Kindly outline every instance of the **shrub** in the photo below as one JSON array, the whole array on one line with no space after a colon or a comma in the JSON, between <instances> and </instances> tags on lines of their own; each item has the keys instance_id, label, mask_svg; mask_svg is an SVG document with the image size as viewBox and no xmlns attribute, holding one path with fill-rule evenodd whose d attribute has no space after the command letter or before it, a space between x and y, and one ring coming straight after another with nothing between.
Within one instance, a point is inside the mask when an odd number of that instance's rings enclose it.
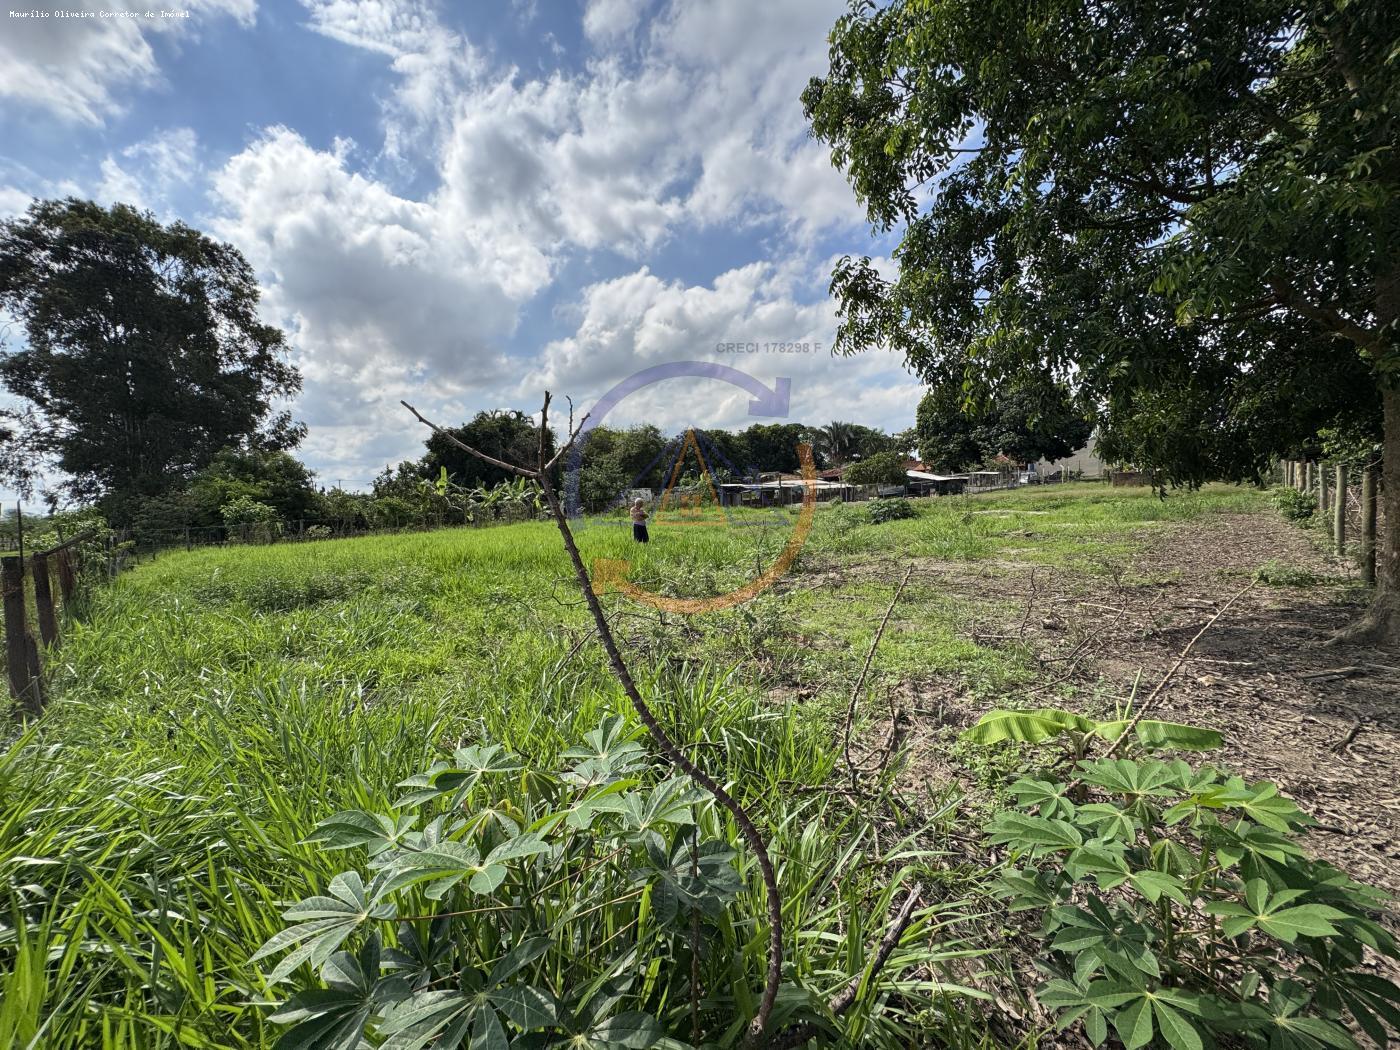
<instances>
[{"instance_id":1,"label":"shrub","mask_svg":"<svg viewBox=\"0 0 1400 1050\"><path fill-rule=\"evenodd\" d=\"M905 466L905 456L897 452L890 451L878 453L851 465L844 471L843 482L853 485L904 485L907 481Z\"/></svg>"},{"instance_id":2,"label":"shrub","mask_svg":"<svg viewBox=\"0 0 1400 1050\"><path fill-rule=\"evenodd\" d=\"M221 515L230 535L245 542L269 542L282 531L275 508L246 496L241 496L221 506Z\"/></svg>"},{"instance_id":3,"label":"shrub","mask_svg":"<svg viewBox=\"0 0 1400 1050\"><path fill-rule=\"evenodd\" d=\"M647 764L643 749L612 716L565 756L572 764L556 777L538 775L496 745L469 746L407 782L401 808L433 811L392 817L352 810L329 817L310 837L327 849L364 848L368 874L350 869L331 880L328 895L311 897L285 912L290 925L267 942L254 958L286 953L267 977L275 985L309 962L322 984L295 994L270 1019L293 1026L283 1040L293 1046L334 1025L345 1047L396 1036L396 1044L456 1046L470 1034L472 1045L499 1046L527 1031L561 1033L586 1045L653 1046L664 1034L655 1016L623 1008L637 972L636 953L643 943L667 958L690 958L690 917L717 919L742 887L731 850L693 833L704 798L682 777L641 791L635 778ZM528 794L497 802L503 779L529 784ZM582 957L599 980L575 980Z\"/></svg>"},{"instance_id":4,"label":"shrub","mask_svg":"<svg viewBox=\"0 0 1400 1050\"><path fill-rule=\"evenodd\" d=\"M393 495L382 495L374 498L368 505L369 520L376 528L405 528L420 521L418 510L409 500Z\"/></svg>"},{"instance_id":5,"label":"shrub","mask_svg":"<svg viewBox=\"0 0 1400 1050\"><path fill-rule=\"evenodd\" d=\"M1073 783L1055 774L1022 778L1010 786L1017 806L996 815L987 826L989 845L1007 849L1009 862L992 887L1016 910L1040 915L1038 965L1050 978L1035 992L1041 1004L1057 1014L1060 1030L1080 1021L1094 1045L1104 1043L1112 1027L1127 1050L1150 1045L1192 1050L1223 1043L1294 1050L1355 1046L1344 1025L1349 1020L1383 1046L1386 1026L1400 1027L1400 988L1363 968L1364 949L1399 958L1395 941L1373 918L1388 898L1327 864L1306 858L1295 837L1311 821L1270 782L1250 783L1214 768L1146 757L1078 761ZM992 739L1041 740L1068 734L1115 736L1106 723L1066 724L1067 712L1025 712L1027 734L982 731ZM1150 731L1145 741L1206 744L1190 726Z\"/></svg>"},{"instance_id":6,"label":"shrub","mask_svg":"<svg viewBox=\"0 0 1400 1050\"><path fill-rule=\"evenodd\" d=\"M333 529L326 525L314 525L306 528L304 534L307 539L313 540L330 539L333 535Z\"/></svg>"},{"instance_id":7,"label":"shrub","mask_svg":"<svg viewBox=\"0 0 1400 1050\"><path fill-rule=\"evenodd\" d=\"M859 526L867 523L866 515L860 513L855 504L836 502L828 505L822 512L821 520L828 528L831 534L838 537L843 537Z\"/></svg>"},{"instance_id":8,"label":"shrub","mask_svg":"<svg viewBox=\"0 0 1400 1050\"><path fill-rule=\"evenodd\" d=\"M1270 496L1275 506L1286 519L1296 522L1306 522L1313 518L1317 510L1317 500L1314 494L1285 486L1276 488Z\"/></svg>"},{"instance_id":9,"label":"shrub","mask_svg":"<svg viewBox=\"0 0 1400 1050\"><path fill-rule=\"evenodd\" d=\"M916 516L915 509L907 498L884 498L872 500L868 506L868 514L872 524L881 524L895 520L912 518Z\"/></svg>"},{"instance_id":10,"label":"shrub","mask_svg":"<svg viewBox=\"0 0 1400 1050\"><path fill-rule=\"evenodd\" d=\"M1314 586L1324 581L1321 577L1307 569L1294 566L1278 560L1270 560L1258 568L1254 574L1254 580L1271 586L1306 587Z\"/></svg>"}]
</instances>

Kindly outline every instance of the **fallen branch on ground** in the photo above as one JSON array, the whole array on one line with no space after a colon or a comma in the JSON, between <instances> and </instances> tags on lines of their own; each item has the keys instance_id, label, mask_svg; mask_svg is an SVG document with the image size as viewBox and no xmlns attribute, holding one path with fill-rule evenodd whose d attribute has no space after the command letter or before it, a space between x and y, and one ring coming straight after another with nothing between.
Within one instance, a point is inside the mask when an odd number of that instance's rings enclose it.
<instances>
[{"instance_id":1,"label":"fallen branch on ground","mask_svg":"<svg viewBox=\"0 0 1400 1050\"><path fill-rule=\"evenodd\" d=\"M1328 681L1367 674L1365 668L1357 666L1344 666L1335 668L1318 670L1299 674L1297 678L1301 681Z\"/></svg>"},{"instance_id":2,"label":"fallen branch on ground","mask_svg":"<svg viewBox=\"0 0 1400 1050\"><path fill-rule=\"evenodd\" d=\"M1357 719L1342 739L1332 746L1333 751L1339 753L1344 752L1356 738L1363 727L1363 723L1361 719Z\"/></svg>"}]
</instances>

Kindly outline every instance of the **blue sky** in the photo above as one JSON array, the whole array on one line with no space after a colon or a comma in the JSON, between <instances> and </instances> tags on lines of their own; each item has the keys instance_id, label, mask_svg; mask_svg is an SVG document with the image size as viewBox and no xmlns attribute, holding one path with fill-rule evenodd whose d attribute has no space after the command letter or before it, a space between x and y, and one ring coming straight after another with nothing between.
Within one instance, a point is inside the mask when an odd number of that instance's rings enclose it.
<instances>
[{"instance_id":1,"label":"blue sky","mask_svg":"<svg viewBox=\"0 0 1400 1050\"><path fill-rule=\"evenodd\" d=\"M487 407L537 408L544 388L585 408L634 371L674 360L723 361L765 380L792 378L791 418L816 424L838 418L899 430L911 424L920 389L895 359L881 353L832 359L835 313L826 293L832 262L843 253L883 258L893 245L872 237L844 180L806 131L797 97L809 77L825 71L826 35L844 4L825 0L698 0L676 4L631 0L522 0L439 5L411 0L201 0L152 19L134 2L20 7L51 18L0 18L0 216L21 212L32 196L76 195L139 204L168 219L179 217L239 246L259 273L265 318L285 329L306 385L293 410L310 425L301 454L325 482L363 488L382 465L420 453L422 437L397 403L400 397L453 424ZM648 420L669 428L747 425L748 393L713 379L672 379L637 392L608 421ZM718 343L806 343L806 354L722 354Z\"/></svg>"}]
</instances>

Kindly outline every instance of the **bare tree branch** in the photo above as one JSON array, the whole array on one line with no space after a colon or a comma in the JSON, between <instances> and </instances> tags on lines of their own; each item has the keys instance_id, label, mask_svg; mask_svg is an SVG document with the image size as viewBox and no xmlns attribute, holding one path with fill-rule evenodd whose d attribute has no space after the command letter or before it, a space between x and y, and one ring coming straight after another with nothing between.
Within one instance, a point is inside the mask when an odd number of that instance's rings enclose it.
<instances>
[{"instance_id":1,"label":"bare tree branch","mask_svg":"<svg viewBox=\"0 0 1400 1050\"><path fill-rule=\"evenodd\" d=\"M1139 705L1138 710L1120 735L1115 739L1104 753L1103 758L1111 758L1127 740L1151 709L1168 683L1186 660L1194 646L1233 604L1253 587L1256 581L1252 580L1223 604L1188 642L1175 661L1145 700ZM1083 777L1077 777L1066 786L1065 795L1083 785Z\"/></svg>"},{"instance_id":2,"label":"bare tree branch","mask_svg":"<svg viewBox=\"0 0 1400 1050\"><path fill-rule=\"evenodd\" d=\"M590 417L590 413L585 413L576 426L573 426L573 412L571 403L570 408L570 431L566 440L551 458L543 469L550 472L574 446L583 428Z\"/></svg>"},{"instance_id":3,"label":"bare tree branch","mask_svg":"<svg viewBox=\"0 0 1400 1050\"><path fill-rule=\"evenodd\" d=\"M529 478L537 478L537 472L490 456L464 443L448 430L439 426L426 418L411 405L401 400L401 404L411 412L418 420L446 438L450 443L477 458L519 476Z\"/></svg>"},{"instance_id":4,"label":"bare tree branch","mask_svg":"<svg viewBox=\"0 0 1400 1050\"><path fill-rule=\"evenodd\" d=\"M781 984L783 949L783 924L781 899L775 871L763 837L744 807L722 786L692 762L664 730L642 696L621 653L575 541L548 467L573 445L583 421L552 460L537 471L502 462L469 447L427 419L406 402L401 402L415 417L469 453L485 461L538 481L572 564L577 581L590 612L613 671L643 725L669 760L716 799L732 816L758 862L766 893L769 924L768 966L763 994L747 1034L747 1042L754 1045L762 1040ZM541 450L544 444L550 394L546 392L541 414Z\"/></svg>"},{"instance_id":5,"label":"bare tree branch","mask_svg":"<svg viewBox=\"0 0 1400 1050\"><path fill-rule=\"evenodd\" d=\"M914 566L910 565L894 592L867 652L864 663L851 693L845 719L843 737L843 753L851 780L853 790L857 785L857 771L851 754L851 739L858 701L876 650L883 635L893 610L914 570Z\"/></svg>"}]
</instances>

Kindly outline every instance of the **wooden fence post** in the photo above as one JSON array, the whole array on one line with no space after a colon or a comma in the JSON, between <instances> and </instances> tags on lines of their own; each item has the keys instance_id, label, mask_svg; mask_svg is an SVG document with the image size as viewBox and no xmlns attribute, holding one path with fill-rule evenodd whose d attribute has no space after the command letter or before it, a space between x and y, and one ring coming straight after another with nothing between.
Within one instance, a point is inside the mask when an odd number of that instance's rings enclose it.
<instances>
[{"instance_id":1,"label":"wooden fence post","mask_svg":"<svg viewBox=\"0 0 1400 1050\"><path fill-rule=\"evenodd\" d=\"M33 698L32 702L35 713L41 712L46 700L46 694L43 681L42 666L36 641L32 634L26 629L24 635L27 668L30 679Z\"/></svg>"},{"instance_id":2,"label":"wooden fence post","mask_svg":"<svg viewBox=\"0 0 1400 1050\"><path fill-rule=\"evenodd\" d=\"M0 590L3 594L3 610L5 631L7 671L11 695L31 714L37 715L41 710L42 702L31 674L29 646L27 638L24 586L23 559L15 554L0 558Z\"/></svg>"},{"instance_id":3,"label":"wooden fence post","mask_svg":"<svg viewBox=\"0 0 1400 1050\"><path fill-rule=\"evenodd\" d=\"M1312 465L1311 461L1304 461L1302 476L1302 491L1307 492L1311 492L1312 486Z\"/></svg>"},{"instance_id":4,"label":"wooden fence post","mask_svg":"<svg viewBox=\"0 0 1400 1050\"><path fill-rule=\"evenodd\" d=\"M1361 478L1361 538L1360 565L1363 582L1372 586L1376 581L1377 475L1377 467L1372 463L1363 468Z\"/></svg>"},{"instance_id":5,"label":"wooden fence post","mask_svg":"<svg viewBox=\"0 0 1400 1050\"><path fill-rule=\"evenodd\" d=\"M44 646L51 646L56 643L58 636L58 629L52 593L48 557L43 553L35 553L30 558L31 574L33 581L35 603L41 638Z\"/></svg>"},{"instance_id":6,"label":"wooden fence post","mask_svg":"<svg viewBox=\"0 0 1400 1050\"><path fill-rule=\"evenodd\" d=\"M1339 557L1345 556L1346 534L1346 512L1348 500L1348 466L1343 463L1338 463L1335 468L1335 485L1333 534L1336 551Z\"/></svg>"},{"instance_id":7,"label":"wooden fence post","mask_svg":"<svg viewBox=\"0 0 1400 1050\"><path fill-rule=\"evenodd\" d=\"M66 547L59 552L57 565L61 597L65 610L71 600L76 589L76 580L71 559L71 548Z\"/></svg>"},{"instance_id":8,"label":"wooden fence post","mask_svg":"<svg viewBox=\"0 0 1400 1050\"><path fill-rule=\"evenodd\" d=\"M1328 476L1325 464L1319 462L1317 468L1317 513L1322 516L1325 522L1327 513L1330 507L1329 496Z\"/></svg>"}]
</instances>

